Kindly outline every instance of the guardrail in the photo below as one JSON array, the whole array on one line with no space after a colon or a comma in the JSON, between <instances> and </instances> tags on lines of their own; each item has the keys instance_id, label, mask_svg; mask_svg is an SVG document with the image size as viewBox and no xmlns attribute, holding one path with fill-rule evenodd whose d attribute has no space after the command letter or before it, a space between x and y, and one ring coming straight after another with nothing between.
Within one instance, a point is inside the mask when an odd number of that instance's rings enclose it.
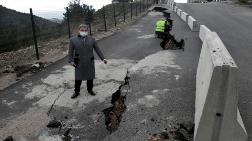
<instances>
[{"instance_id":1,"label":"guardrail","mask_svg":"<svg viewBox=\"0 0 252 141\"><path fill-rule=\"evenodd\" d=\"M176 5L174 8L174 12L177 13L178 7Z\"/></svg>"}]
</instances>

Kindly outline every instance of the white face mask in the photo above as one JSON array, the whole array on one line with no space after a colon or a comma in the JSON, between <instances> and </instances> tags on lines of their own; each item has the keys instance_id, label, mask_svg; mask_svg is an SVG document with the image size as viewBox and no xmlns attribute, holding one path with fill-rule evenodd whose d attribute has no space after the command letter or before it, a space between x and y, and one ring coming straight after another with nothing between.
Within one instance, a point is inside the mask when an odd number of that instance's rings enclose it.
<instances>
[{"instance_id":1,"label":"white face mask","mask_svg":"<svg viewBox=\"0 0 252 141\"><path fill-rule=\"evenodd\" d=\"M83 32L81 31L79 32L82 37L83 35L83 37L88 35L88 32Z\"/></svg>"}]
</instances>

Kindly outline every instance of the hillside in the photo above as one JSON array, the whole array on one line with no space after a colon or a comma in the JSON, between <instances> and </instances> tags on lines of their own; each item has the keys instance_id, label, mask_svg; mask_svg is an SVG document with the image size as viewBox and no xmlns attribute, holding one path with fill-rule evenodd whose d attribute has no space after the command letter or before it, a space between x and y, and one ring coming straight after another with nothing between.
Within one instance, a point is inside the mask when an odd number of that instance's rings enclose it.
<instances>
[{"instance_id":1,"label":"hillside","mask_svg":"<svg viewBox=\"0 0 252 141\"><path fill-rule=\"evenodd\" d=\"M14 10L9 9L1 5L0 6L0 53L3 52L14 50L20 48L20 46L30 45L33 41L32 34L32 30L30 16L29 14L18 12ZM34 16L34 18L36 25L37 35L40 37L45 38L49 38L50 35L52 30L54 31L59 29L60 24L44 19L40 17Z\"/></svg>"}]
</instances>

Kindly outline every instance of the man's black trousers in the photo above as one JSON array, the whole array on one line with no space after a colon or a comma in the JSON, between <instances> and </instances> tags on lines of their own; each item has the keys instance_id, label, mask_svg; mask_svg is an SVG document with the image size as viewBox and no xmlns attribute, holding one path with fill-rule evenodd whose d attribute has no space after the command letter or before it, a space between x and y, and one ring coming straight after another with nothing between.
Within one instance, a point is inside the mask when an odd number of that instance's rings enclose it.
<instances>
[{"instance_id":1,"label":"man's black trousers","mask_svg":"<svg viewBox=\"0 0 252 141\"><path fill-rule=\"evenodd\" d=\"M75 80L75 93L79 93L80 91L80 87L82 83L82 80ZM87 91L90 92L92 91L93 87L93 80L87 80L87 84L86 82L87 86Z\"/></svg>"}]
</instances>

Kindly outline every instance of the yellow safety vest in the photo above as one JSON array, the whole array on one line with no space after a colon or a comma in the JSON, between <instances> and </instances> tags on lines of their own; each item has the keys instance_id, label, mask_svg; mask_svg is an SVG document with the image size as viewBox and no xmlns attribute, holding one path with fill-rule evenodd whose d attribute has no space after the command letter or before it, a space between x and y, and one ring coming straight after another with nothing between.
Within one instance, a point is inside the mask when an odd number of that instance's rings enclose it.
<instances>
[{"instance_id":1,"label":"yellow safety vest","mask_svg":"<svg viewBox=\"0 0 252 141\"><path fill-rule=\"evenodd\" d=\"M157 20L156 27L155 31L162 32L164 32L165 31L166 23L168 24L169 23L165 20L159 20L158 22Z\"/></svg>"}]
</instances>

